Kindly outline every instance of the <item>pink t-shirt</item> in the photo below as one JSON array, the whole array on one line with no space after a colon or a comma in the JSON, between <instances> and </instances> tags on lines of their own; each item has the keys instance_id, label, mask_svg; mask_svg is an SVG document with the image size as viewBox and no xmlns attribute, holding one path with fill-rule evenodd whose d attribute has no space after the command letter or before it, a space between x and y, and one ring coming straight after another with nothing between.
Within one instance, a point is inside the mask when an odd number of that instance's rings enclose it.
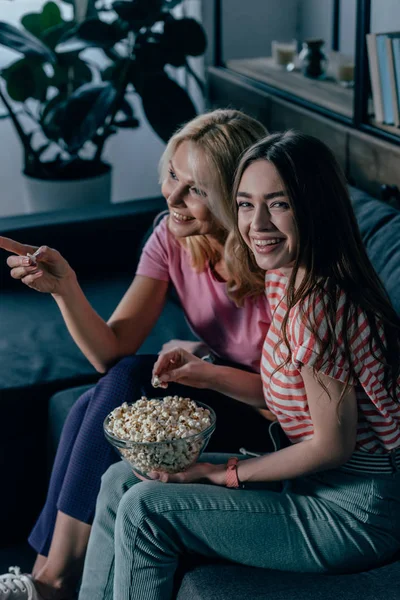
<instances>
[{"instance_id":1,"label":"pink t-shirt","mask_svg":"<svg viewBox=\"0 0 400 600\"><path fill-rule=\"evenodd\" d=\"M226 291L226 284L217 280L209 267L201 273L195 272L190 263L190 254L174 237L167 228L168 217L165 217L154 230L143 250L136 274L170 282L174 285L188 322L193 331L217 356L249 367L259 373L262 346L272 318L268 302L263 294L256 298L246 300L244 306L239 309L229 298Z\"/></svg>"}]
</instances>

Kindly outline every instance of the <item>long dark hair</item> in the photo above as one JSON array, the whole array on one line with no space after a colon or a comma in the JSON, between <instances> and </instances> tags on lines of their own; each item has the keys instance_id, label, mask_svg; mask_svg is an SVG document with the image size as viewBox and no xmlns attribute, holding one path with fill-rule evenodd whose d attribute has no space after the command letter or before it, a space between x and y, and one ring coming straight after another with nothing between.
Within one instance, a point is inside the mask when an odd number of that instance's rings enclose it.
<instances>
[{"instance_id":1,"label":"long dark hair","mask_svg":"<svg viewBox=\"0 0 400 600\"><path fill-rule=\"evenodd\" d=\"M340 336L343 340L345 357L350 369L341 400L348 389L350 378L355 375L349 340L355 332L354 323L362 310L370 327L369 350L384 366L384 385L393 399L399 401L397 388L400 369L400 320L391 304L390 300L366 253L352 207L344 176L333 154L326 145L314 137L295 131L289 131L271 135L252 146L242 157L235 176L232 214L237 214L236 198L243 172L254 162L261 159L271 162L277 170L284 184L294 215L297 231L298 246L295 264L289 279L287 291L288 310L282 324L283 339L290 353L284 365L291 360L287 331L290 310L298 303L316 308L314 300L323 298L323 311L330 333L322 339L318 333L318 317L314 310L308 318L308 326L317 339L318 355L316 365L323 365L323 356L335 357L338 304L341 290L345 291L345 299ZM247 268L254 269L254 257L239 234L236 217L234 224L235 252ZM296 276L300 267L304 268L305 275L299 287L295 288Z\"/></svg>"}]
</instances>

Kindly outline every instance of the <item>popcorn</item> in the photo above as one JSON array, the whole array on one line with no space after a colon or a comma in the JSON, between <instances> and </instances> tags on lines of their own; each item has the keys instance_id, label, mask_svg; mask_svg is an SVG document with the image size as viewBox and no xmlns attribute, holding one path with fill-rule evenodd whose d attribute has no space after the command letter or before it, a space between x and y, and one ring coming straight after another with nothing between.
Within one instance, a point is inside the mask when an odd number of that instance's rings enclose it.
<instances>
[{"instance_id":1,"label":"popcorn","mask_svg":"<svg viewBox=\"0 0 400 600\"><path fill-rule=\"evenodd\" d=\"M175 396L168 396L160 400L143 397L134 404L125 403L113 410L109 415L106 426L106 431L118 438L122 443L117 445L120 454L135 468L143 474L153 470L171 473L177 473L185 470L197 459L204 445L204 438L199 434L210 426L212 422L210 410L197 405L192 399ZM153 446L134 445L140 443L165 442ZM185 439L197 435L195 438Z\"/></svg>"},{"instance_id":2,"label":"popcorn","mask_svg":"<svg viewBox=\"0 0 400 600\"><path fill-rule=\"evenodd\" d=\"M152 382L152 386L155 388L161 387L159 388L167 389L168 387L168 383L164 382L161 381L157 375L156 374L153 378Z\"/></svg>"},{"instance_id":3,"label":"popcorn","mask_svg":"<svg viewBox=\"0 0 400 600\"><path fill-rule=\"evenodd\" d=\"M27 253L26 256L30 258L32 265L35 265L36 267L37 263L36 256L39 254L40 250L40 248L38 248L33 254Z\"/></svg>"}]
</instances>

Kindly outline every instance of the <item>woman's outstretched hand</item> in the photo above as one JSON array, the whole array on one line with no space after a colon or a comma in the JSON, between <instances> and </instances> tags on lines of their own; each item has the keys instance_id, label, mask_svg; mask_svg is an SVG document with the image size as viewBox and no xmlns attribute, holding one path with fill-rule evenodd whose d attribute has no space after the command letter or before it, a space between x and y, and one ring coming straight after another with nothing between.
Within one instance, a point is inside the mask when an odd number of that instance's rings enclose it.
<instances>
[{"instance_id":1,"label":"woman's outstretched hand","mask_svg":"<svg viewBox=\"0 0 400 600\"><path fill-rule=\"evenodd\" d=\"M8 238L0 236L0 248L14 254L7 258L7 264L11 269L10 274L12 278L21 280L26 285L31 288L43 293L60 294L65 283L68 279L76 275L68 263L57 250L44 246L37 247L23 244ZM35 254L34 258L27 257L28 252L31 255Z\"/></svg>"},{"instance_id":2,"label":"woman's outstretched hand","mask_svg":"<svg viewBox=\"0 0 400 600\"><path fill-rule=\"evenodd\" d=\"M156 377L163 383L175 382L197 388L205 388L209 387L209 377L211 369L216 368L211 364L206 362L180 347L166 352L162 352L159 357L153 368L153 378Z\"/></svg>"}]
</instances>

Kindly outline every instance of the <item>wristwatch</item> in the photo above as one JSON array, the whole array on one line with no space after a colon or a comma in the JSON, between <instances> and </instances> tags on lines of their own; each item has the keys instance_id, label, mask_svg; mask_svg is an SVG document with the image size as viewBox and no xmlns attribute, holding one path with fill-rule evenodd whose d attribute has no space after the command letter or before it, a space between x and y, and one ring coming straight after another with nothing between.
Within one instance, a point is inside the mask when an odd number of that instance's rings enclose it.
<instances>
[{"instance_id":1,"label":"wristwatch","mask_svg":"<svg viewBox=\"0 0 400 600\"><path fill-rule=\"evenodd\" d=\"M226 487L230 488L234 488L239 489L237 488L243 487L239 481L238 476L237 469L237 465L240 460L236 457L231 457L228 461L226 467Z\"/></svg>"},{"instance_id":2,"label":"wristwatch","mask_svg":"<svg viewBox=\"0 0 400 600\"><path fill-rule=\"evenodd\" d=\"M215 357L210 351L209 353L201 357L202 360L209 363L214 364L215 362Z\"/></svg>"}]
</instances>

